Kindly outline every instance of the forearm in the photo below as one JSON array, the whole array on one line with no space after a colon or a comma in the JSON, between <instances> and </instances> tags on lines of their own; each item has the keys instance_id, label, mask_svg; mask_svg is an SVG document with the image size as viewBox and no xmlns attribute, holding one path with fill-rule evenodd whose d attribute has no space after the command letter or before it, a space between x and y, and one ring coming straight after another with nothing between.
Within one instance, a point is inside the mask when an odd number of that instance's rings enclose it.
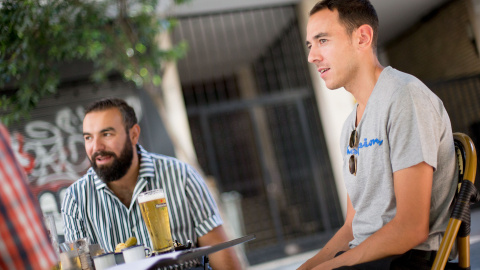
<instances>
[{"instance_id":1,"label":"forearm","mask_svg":"<svg viewBox=\"0 0 480 270\"><path fill-rule=\"evenodd\" d=\"M242 270L242 267L234 248L229 248L209 255L210 264L213 270L222 269Z\"/></svg>"},{"instance_id":2,"label":"forearm","mask_svg":"<svg viewBox=\"0 0 480 270\"><path fill-rule=\"evenodd\" d=\"M317 269L331 269L346 265L353 265L383 258L394 255L402 254L423 242L428 238L429 230L429 214L433 176L433 168L426 163L422 162L414 166L394 172L394 186L396 202L396 215L392 220L356 247L333 259L321 265Z\"/></svg>"},{"instance_id":3,"label":"forearm","mask_svg":"<svg viewBox=\"0 0 480 270\"><path fill-rule=\"evenodd\" d=\"M314 268L318 270L323 269L331 269L343 266L349 266L376 260L390 256L402 254L418 245L424 241L425 237L429 233L420 232L414 228L414 226L405 225L404 222L394 219L368 238L358 246L349 250L341 255Z\"/></svg>"},{"instance_id":4,"label":"forearm","mask_svg":"<svg viewBox=\"0 0 480 270\"><path fill-rule=\"evenodd\" d=\"M222 250L209 255L209 259L212 269L232 269L234 270L243 268L242 267L234 248L227 248L229 249ZM215 245L229 240L224 229L222 225L220 225L212 230L206 234L198 238L198 242L199 246L210 246Z\"/></svg>"},{"instance_id":5,"label":"forearm","mask_svg":"<svg viewBox=\"0 0 480 270\"><path fill-rule=\"evenodd\" d=\"M317 254L302 265L298 270L308 269L312 269L317 266L321 264L334 258L337 253L341 251L347 251L349 248L349 242L353 239L353 235L351 229L348 225L344 225L344 226L337 231L337 232L330 240Z\"/></svg>"}]
</instances>

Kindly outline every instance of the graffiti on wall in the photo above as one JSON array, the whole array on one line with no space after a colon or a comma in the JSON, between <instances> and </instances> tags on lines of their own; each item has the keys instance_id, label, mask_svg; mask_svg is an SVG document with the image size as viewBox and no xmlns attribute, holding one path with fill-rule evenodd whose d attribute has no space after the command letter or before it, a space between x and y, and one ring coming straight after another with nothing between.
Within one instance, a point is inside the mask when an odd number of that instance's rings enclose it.
<instances>
[{"instance_id":1,"label":"graffiti on wall","mask_svg":"<svg viewBox=\"0 0 480 270\"><path fill-rule=\"evenodd\" d=\"M17 147L19 156L24 157L20 159L25 164L27 159L35 158L34 166L28 174L30 183L35 186L40 186L52 181L69 179L76 180L89 166L89 162L84 152L82 130L83 108L79 106L75 111L69 108L64 108L58 111L55 117L54 123L36 120L26 123L24 131L25 141L22 147L20 140ZM21 135L15 134L14 137L21 138ZM28 157L29 153L32 156Z\"/></svg>"}]
</instances>

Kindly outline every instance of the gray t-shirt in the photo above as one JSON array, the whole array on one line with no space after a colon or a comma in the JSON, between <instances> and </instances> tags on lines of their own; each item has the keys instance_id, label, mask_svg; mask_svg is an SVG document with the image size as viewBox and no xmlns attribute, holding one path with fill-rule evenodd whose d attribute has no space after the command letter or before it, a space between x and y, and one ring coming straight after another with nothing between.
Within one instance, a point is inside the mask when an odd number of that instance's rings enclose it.
<instances>
[{"instance_id":1,"label":"gray t-shirt","mask_svg":"<svg viewBox=\"0 0 480 270\"><path fill-rule=\"evenodd\" d=\"M355 247L392 220L396 213L396 201L394 191L393 173L400 170L425 162L434 168L430 216L430 233L427 241L414 248L424 250L438 250L443 233L447 226L449 215L448 209L454 195L456 180L456 168L455 153L450 120L441 100L420 81L412 76L387 66L382 72L369 99L365 110L357 129L360 140L359 148L351 149L348 145L349 137L355 126L356 106L344 124L340 141L343 158L343 169L345 185L356 213L352 223L354 240L350 242L350 247ZM357 155L357 170L356 177L349 172L349 159L352 154Z\"/></svg>"}]
</instances>

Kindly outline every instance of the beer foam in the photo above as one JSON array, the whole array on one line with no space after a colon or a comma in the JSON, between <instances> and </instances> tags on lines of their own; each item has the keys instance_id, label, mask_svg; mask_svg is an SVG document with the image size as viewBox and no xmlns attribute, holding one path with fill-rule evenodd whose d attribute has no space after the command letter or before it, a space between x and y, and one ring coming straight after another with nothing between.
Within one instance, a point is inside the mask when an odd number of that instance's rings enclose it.
<instances>
[{"instance_id":1,"label":"beer foam","mask_svg":"<svg viewBox=\"0 0 480 270\"><path fill-rule=\"evenodd\" d=\"M142 203L153 200L165 198L165 194L164 194L163 190L155 190L151 191L148 191L143 194L139 195L138 199L138 203Z\"/></svg>"}]
</instances>

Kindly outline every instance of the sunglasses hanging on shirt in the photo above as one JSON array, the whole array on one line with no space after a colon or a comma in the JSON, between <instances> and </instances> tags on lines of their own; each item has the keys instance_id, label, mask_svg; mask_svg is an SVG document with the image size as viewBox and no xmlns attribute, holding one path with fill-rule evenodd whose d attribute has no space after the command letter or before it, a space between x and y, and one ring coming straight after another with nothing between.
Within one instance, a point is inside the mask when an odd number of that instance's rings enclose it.
<instances>
[{"instance_id":1,"label":"sunglasses hanging on shirt","mask_svg":"<svg viewBox=\"0 0 480 270\"><path fill-rule=\"evenodd\" d=\"M359 144L359 137L358 133L355 128L350 135L349 144L350 148L357 148ZM352 154L349 159L349 170L351 174L356 176L357 168L357 157L353 154Z\"/></svg>"}]
</instances>

